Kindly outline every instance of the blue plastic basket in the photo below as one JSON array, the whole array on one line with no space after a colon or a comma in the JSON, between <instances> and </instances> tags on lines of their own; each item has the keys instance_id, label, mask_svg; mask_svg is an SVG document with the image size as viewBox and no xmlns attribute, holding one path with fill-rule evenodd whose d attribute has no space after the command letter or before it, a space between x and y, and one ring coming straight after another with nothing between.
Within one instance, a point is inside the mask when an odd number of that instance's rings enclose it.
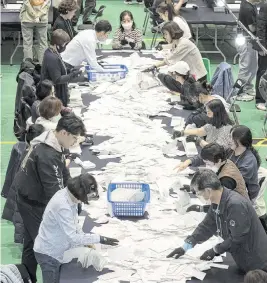
<instances>
[{"instance_id":1,"label":"blue plastic basket","mask_svg":"<svg viewBox=\"0 0 267 283\"><path fill-rule=\"evenodd\" d=\"M89 66L85 66L88 76L88 80L93 82L100 81L116 81L120 79L124 79L125 78L128 71L128 68L124 65L107 65L109 64L101 66L105 69L109 69L109 70L105 72L99 72L93 69L88 65ZM114 71L110 71L110 69L114 69ZM120 69L120 71L117 70Z\"/></svg>"},{"instance_id":2,"label":"blue plastic basket","mask_svg":"<svg viewBox=\"0 0 267 283\"><path fill-rule=\"evenodd\" d=\"M148 184L142 183L110 183L108 187L107 198L112 207L112 211L114 216L118 216L122 217L123 216L140 217L144 215L146 208L147 203L149 203L150 199L150 187ZM111 192L116 189L122 187L128 189L135 189L142 190L142 192L145 192L145 196L143 201L139 202L112 202L111 199Z\"/></svg>"}]
</instances>

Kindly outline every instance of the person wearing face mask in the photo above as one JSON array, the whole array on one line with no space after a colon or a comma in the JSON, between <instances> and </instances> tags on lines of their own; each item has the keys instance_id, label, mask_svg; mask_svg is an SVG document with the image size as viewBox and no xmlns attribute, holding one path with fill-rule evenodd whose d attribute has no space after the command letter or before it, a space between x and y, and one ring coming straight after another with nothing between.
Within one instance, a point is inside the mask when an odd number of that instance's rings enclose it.
<instances>
[{"instance_id":1,"label":"person wearing face mask","mask_svg":"<svg viewBox=\"0 0 267 283\"><path fill-rule=\"evenodd\" d=\"M27 150L22 158L21 166L15 177L13 184L17 192L17 205L24 224L24 237L22 257L22 262L26 267L30 275L32 283L36 283L36 273L37 263L34 255L33 248L34 241L38 233L38 231L46 205L56 192L64 188L69 178L69 172L66 167L64 149L68 149L76 143L80 136L84 136L86 130L82 120L73 114L69 114L62 117L59 121L55 130L46 131L32 141L30 146Z\"/></svg>"},{"instance_id":2,"label":"person wearing face mask","mask_svg":"<svg viewBox=\"0 0 267 283\"><path fill-rule=\"evenodd\" d=\"M120 15L120 27L115 33L113 37L112 49L116 49L131 48L131 49L138 50L142 48L142 33L138 28L137 30L136 25L134 21L132 13L129 11L123 11Z\"/></svg>"},{"instance_id":3,"label":"person wearing face mask","mask_svg":"<svg viewBox=\"0 0 267 283\"><path fill-rule=\"evenodd\" d=\"M75 14L75 13L77 9L77 4L76 0L65 0L61 1L58 7L58 13L60 14L55 21L53 27L53 31L57 30L58 29L64 30L69 36L70 40L72 40L77 34L73 27L71 20Z\"/></svg>"},{"instance_id":4,"label":"person wearing face mask","mask_svg":"<svg viewBox=\"0 0 267 283\"><path fill-rule=\"evenodd\" d=\"M182 256L197 244L203 243L213 236L218 236L218 244L203 253L200 259L210 261L216 256L220 255L228 251L231 254L239 269L245 272L252 270L259 269L267 271L267 237L254 209L249 199L246 198L236 192L223 187L216 173L211 170L204 170L195 174L193 178L196 185L194 188L198 198L203 198L206 202L208 199L211 203L210 208L204 219L190 236L187 237L182 247L177 248L166 257L173 257L178 258Z\"/></svg>"},{"instance_id":5,"label":"person wearing face mask","mask_svg":"<svg viewBox=\"0 0 267 283\"><path fill-rule=\"evenodd\" d=\"M190 69L187 63L183 61L180 61L173 65L168 68L168 74L164 74L162 73L158 74L158 78L162 83L165 86L170 90L180 95L181 100L178 104L182 105L186 109L195 109L199 107L197 96L194 92L194 85L196 81L190 73Z\"/></svg>"},{"instance_id":6,"label":"person wearing face mask","mask_svg":"<svg viewBox=\"0 0 267 283\"><path fill-rule=\"evenodd\" d=\"M200 52L197 47L192 41L187 38L183 37L184 32L178 25L178 24L173 21L165 23L162 29L163 36L167 43L172 45L170 53L164 60L145 70L146 71L152 71L163 66L168 65L173 65L179 61L184 61L190 66L191 74L195 76L196 80L201 81L207 80L206 79L207 72L202 59Z\"/></svg>"},{"instance_id":7,"label":"person wearing face mask","mask_svg":"<svg viewBox=\"0 0 267 283\"><path fill-rule=\"evenodd\" d=\"M84 30L78 33L70 42L67 46L65 51L62 54L62 58L69 68L80 66L85 60L90 66L90 67L102 73L103 69L97 62L96 52L97 44L105 42L109 35L112 30L111 24L105 20L101 20L95 24L95 30Z\"/></svg>"},{"instance_id":8,"label":"person wearing face mask","mask_svg":"<svg viewBox=\"0 0 267 283\"><path fill-rule=\"evenodd\" d=\"M93 176L87 173L76 177L69 179L66 187L55 194L49 202L45 210L38 234L35 240L34 247L35 256L42 270L43 283L58 283L60 267L62 265L64 252L72 248L86 246L99 243L106 245L114 246L118 245L118 240L97 235L96 234L84 233L78 224L77 203L83 203L87 204L91 200L98 200L98 195L97 182Z\"/></svg>"},{"instance_id":9,"label":"person wearing face mask","mask_svg":"<svg viewBox=\"0 0 267 283\"><path fill-rule=\"evenodd\" d=\"M57 98L52 96L48 96L41 102L39 107L40 117L36 120L35 124L39 124L43 126L44 127L46 131L51 130L55 130L57 126L58 121L60 120L61 116L60 112L61 112L63 106L61 101Z\"/></svg>"},{"instance_id":10,"label":"person wearing face mask","mask_svg":"<svg viewBox=\"0 0 267 283\"><path fill-rule=\"evenodd\" d=\"M64 30L59 29L54 31L53 31L51 39L50 47L45 51L44 56L43 62L41 70L41 81L45 80L49 80L53 82L55 89L55 95L63 102L63 106L67 107L68 101L68 82L74 82L83 81L85 77L79 76L82 71L73 69L69 71L66 66L61 57L61 52L65 49L66 45L70 40L69 36Z\"/></svg>"}]
</instances>

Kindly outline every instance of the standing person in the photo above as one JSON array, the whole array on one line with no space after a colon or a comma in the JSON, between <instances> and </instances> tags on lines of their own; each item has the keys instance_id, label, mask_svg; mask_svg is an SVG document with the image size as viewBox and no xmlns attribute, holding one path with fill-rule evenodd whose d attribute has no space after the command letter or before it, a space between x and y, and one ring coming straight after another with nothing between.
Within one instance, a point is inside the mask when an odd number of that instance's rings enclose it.
<instances>
[{"instance_id":1,"label":"standing person","mask_svg":"<svg viewBox=\"0 0 267 283\"><path fill-rule=\"evenodd\" d=\"M77 81L85 79L82 77L78 77L81 72L78 70L72 70L70 73L61 57L61 52L66 48L66 44L70 41L68 34L64 31L60 29L53 31L50 46L45 52L41 72L41 81L47 79L53 82L55 89L55 93L56 97L60 99L65 107L67 107L68 101L68 83Z\"/></svg>"},{"instance_id":2,"label":"standing person","mask_svg":"<svg viewBox=\"0 0 267 283\"><path fill-rule=\"evenodd\" d=\"M37 54L39 63L41 64L43 60L43 55L47 46L47 40L48 18L48 14L51 2L50 0L24 0L20 13L21 26L23 41L24 59L29 58L33 60L33 43L34 33L35 31L38 41L38 47Z\"/></svg>"},{"instance_id":3,"label":"standing person","mask_svg":"<svg viewBox=\"0 0 267 283\"><path fill-rule=\"evenodd\" d=\"M67 149L76 143L80 136L85 136L85 128L82 120L71 113L61 118L58 123L57 127L55 131L46 131L38 137L33 140L21 164L20 170L17 173L14 181L14 185L18 193L17 198L18 209L21 215L25 227L22 258L22 262L26 267L30 275L32 282L36 283L36 273L37 263L34 255L33 248L34 241L38 233L38 231L46 205L52 197L58 190L63 189L66 184L70 174L66 168L63 149Z\"/></svg>"},{"instance_id":4,"label":"standing person","mask_svg":"<svg viewBox=\"0 0 267 283\"><path fill-rule=\"evenodd\" d=\"M226 252L230 252L238 267L245 272L257 269L267 270L267 236L250 201L234 191L224 188L221 184L216 173L211 170L204 170L195 174L193 178L196 178L196 186L194 187L197 197L204 201L211 201L211 206L203 221L198 226L195 230L192 235L188 236L185 241L183 246L176 249L166 257L173 257L178 258L185 254L187 250L191 249L197 244L203 243L213 236L217 236L219 243L214 247L206 251L199 259L210 261L216 256L220 255Z\"/></svg>"},{"instance_id":5,"label":"standing person","mask_svg":"<svg viewBox=\"0 0 267 283\"><path fill-rule=\"evenodd\" d=\"M95 30L84 30L78 33L78 35L74 37L72 41L67 45L66 50L62 54L62 58L64 62L68 64L68 66L73 67L80 66L84 60L94 69L98 71L103 71L103 68L98 64L96 54L97 43L105 42L109 35L112 30L111 24L105 20L100 20L95 26Z\"/></svg>"},{"instance_id":6,"label":"standing person","mask_svg":"<svg viewBox=\"0 0 267 283\"><path fill-rule=\"evenodd\" d=\"M122 49L126 47L130 47L131 49L138 50L142 48L142 32L138 29L136 27L132 13L129 11L123 11L120 15L120 27L115 33L113 37L113 41L112 46L113 49Z\"/></svg>"},{"instance_id":7,"label":"standing person","mask_svg":"<svg viewBox=\"0 0 267 283\"><path fill-rule=\"evenodd\" d=\"M60 267L63 261L64 252L72 248L86 246L98 243L114 246L118 245L118 240L101 236L94 234L84 233L78 225L77 226L78 221L77 204L82 203L88 204L89 201L98 198L97 182L93 176L87 173L68 180L67 187L57 192L49 202L45 210L38 234L35 240L34 246L35 256L42 269L43 283L58 283Z\"/></svg>"},{"instance_id":8,"label":"standing person","mask_svg":"<svg viewBox=\"0 0 267 283\"><path fill-rule=\"evenodd\" d=\"M261 110L266 111L265 100L262 96L259 89L260 80L262 76L267 70L267 54L263 52L259 47L258 49L258 67L256 81L256 105L257 109ZM267 3L263 3L260 9L259 14L257 20L257 25L256 34L258 38L259 38L262 45L267 49Z\"/></svg>"},{"instance_id":9,"label":"standing person","mask_svg":"<svg viewBox=\"0 0 267 283\"><path fill-rule=\"evenodd\" d=\"M247 101L253 100L255 93L255 88L253 84L253 80L255 79L257 71L258 65L257 63L258 59L257 51L253 50L252 44L249 40L245 40L247 41L242 45L236 45L236 48L239 55L239 70L238 79L245 83L244 92L238 98L238 100L242 100ZM239 14L239 20L248 30L254 34L256 33L256 27L257 9L256 4L259 0L245 0L241 2Z\"/></svg>"},{"instance_id":10,"label":"standing person","mask_svg":"<svg viewBox=\"0 0 267 283\"><path fill-rule=\"evenodd\" d=\"M56 19L53 26L53 31L59 29L64 30L69 36L71 41L77 34L77 33L74 29L71 20L73 17L77 9L77 4L76 0L64 0L60 2L58 9L59 16Z\"/></svg>"}]
</instances>

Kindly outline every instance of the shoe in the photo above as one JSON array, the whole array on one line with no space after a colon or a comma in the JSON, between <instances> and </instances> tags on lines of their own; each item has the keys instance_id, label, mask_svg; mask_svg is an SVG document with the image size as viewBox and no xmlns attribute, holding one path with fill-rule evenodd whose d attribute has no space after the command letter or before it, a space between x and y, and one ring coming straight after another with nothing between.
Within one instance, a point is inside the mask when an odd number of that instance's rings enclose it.
<instances>
[{"instance_id":1,"label":"shoe","mask_svg":"<svg viewBox=\"0 0 267 283\"><path fill-rule=\"evenodd\" d=\"M99 10L100 10L104 8L105 8L107 7L103 5L102 4L97 12L98 14ZM99 18L100 17L103 15L103 11L102 10L99 14Z\"/></svg>"},{"instance_id":2,"label":"shoe","mask_svg":"<svg viewBox=\"0 0 267 283\"><path fill-rule=\"evenodd\" d=\"M93 16L94 15L97 14L98 10L96 10L95 7L92 11Z\"/></svg>"},{"instance_id":3,"label":"shoe","mask_svg":"<svg viewBox=\"0 0 267 283\"><path fill-rule=\"evenodd\" d=\"M82 23L85 25L92 25L93 24L91 20L89 20Z\"/></svg>"},{"instance_id":4,"label":"shoe","mask_svg":"<svg viewBox=\"0 0 267 283\"><path fill-rule=\"evenodd\" d=\"M137 0L137 3L141 5L144 3L143 0Z\"/></svg>"},{"instance_id":5,"label":"shoe","mask_svg":"<svg viewBox=\"0 0 267 283\"><path fill-rule=\"evenodd\" d=\"M254 97L250 95L243 93L244 94L239 94L241 95L237 96L236 100L239 101L247 101L245 102L251 101L255 98Z\"/></svg>"},{"instance_id":6,"label":"shoe","mask_svg":"<svg viewBox=\"0 0 267 283\"><path fill-rule=\"evenodd\" d=\"M124 3L127 4L132 4L132 0L125 0Z\"/></svg>"},{"instance_id":7,"label":"shoe","mask_svg":"<svg viewBox=\"0 0 267 283\"><path fill-rule=\"evenodd\" d=\"M267 110L266 105L263 103L260 103L256 104L256 107L258 110L265 111Z\"/></svg>"}]
</instances>

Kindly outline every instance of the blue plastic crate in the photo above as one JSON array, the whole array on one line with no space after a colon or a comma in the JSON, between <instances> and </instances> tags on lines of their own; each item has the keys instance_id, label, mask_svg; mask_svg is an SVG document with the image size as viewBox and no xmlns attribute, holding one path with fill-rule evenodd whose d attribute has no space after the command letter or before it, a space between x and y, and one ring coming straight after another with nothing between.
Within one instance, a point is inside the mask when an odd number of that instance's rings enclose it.
<instances>
[{"instance_id":1,"label":"blue plastic crate","mask_svg":"<svg viewBox=\"0 0 267 283\"><path fill-rule=\"evenodd\" d=\"M89 66L85 66L87 72L88 78L88 80L93 82L100 81L116 81L120 79L124 79L125 78L128 71L128 68L124 65L107 65L109 64L101 66L105 69L109 69L108 71L104 72L99 72L93 69L88 65ZM110 71L110 69L113 69L115 70L114 71ZM120 69L120 71L116 70L115 69L119 69Z\"/></svg>"},{"instance_id":2,"label":"blue plastic crate","mask_svg":"<svg viewBox=\"0 0 267 283\"><path fill-rule=\"evenodd\" d=\"M107 198L112 207L112 211L114 216L118 216L122 217L123 216L140 217L144 215L146 208L147 203L149 203L150 199L150 187L148 184L142 183L110 183L108 187ZM145 196L143 201L139 202L112 202L110 196L111 198L111 192L116 189L122 187L128 189L135 189L142 190L142 192L145 192Z\"/></svg>"}]
</instances>

